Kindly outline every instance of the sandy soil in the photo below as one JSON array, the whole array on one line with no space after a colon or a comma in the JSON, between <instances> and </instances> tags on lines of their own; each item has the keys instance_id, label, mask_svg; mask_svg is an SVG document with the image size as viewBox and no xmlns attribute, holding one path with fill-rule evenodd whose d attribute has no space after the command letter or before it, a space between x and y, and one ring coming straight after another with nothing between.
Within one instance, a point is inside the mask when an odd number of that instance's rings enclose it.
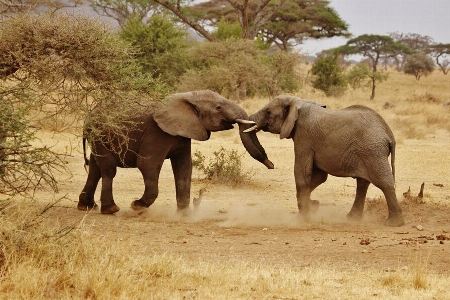
<instances>
[{"instance_id":1,"label":"sandy soil","mask_svg":"<svg viewBox=\"0 0 450 300\"><path fill-rule=\"evenodd\" d=\"M72 145L78 145L69 158L69 167L73 174L62 181L60 192L55 196L68 198L51 210L50 217L60 224L80 221L84 228L89 228L101 239L116 239L132 245L133 252L150 254L157 253L169 253L192 261L228 262L300 267L321 263L339 269L357 265L364 269L395 270L424 266L431 272L450 272L450 179L449 148L450 136L448 132L440 132L423 140L402 140L397 146L396 164L397 194L404 210L406 223L403 227L393 228L382 226L387 214L386 201L380 202L381 191L372 186L368 190L369 208L361 222L349 222L345 218L352 205L356 184L354 179L331 177L313 193L312 198L321 201L321 206L311 222L303 222L297 213L293 172L293 144L291 140L279 140L278 136L260 133L260 139L275 166L275 170L268 170L244 153L245 169L253 174L251 181L236 187L202 180L200 172L194 171L191 197L197 197L200 189L207 188L199 208L189 216L182 217L176 213L174 183L169 161L165 162L160 178L160 194L153 206L139 216L129 208L131 201L140 197L143 191L143 183L138 169L120 169L114 183L115 201L122 208L116 215L101 215L98 210L87 213L77 210L76 205L87 175L84 169L80 142L72 140ZM240 154L245 152L236 130L214 134L208 142L193 142L193 152L199 150L208 157L222 146L228 149L236 149ZM412 204L404 201L402 194L410 187L413 195L417 195L423 181L425 185L423 204ZM59 140L57 147L64 149L70 142L68 136L48 136L49 139ZM48 202L52 196L44 193L38 197L43 203ZM99 192L96 197L98 203Z\"/></svg>"}]
</instances>

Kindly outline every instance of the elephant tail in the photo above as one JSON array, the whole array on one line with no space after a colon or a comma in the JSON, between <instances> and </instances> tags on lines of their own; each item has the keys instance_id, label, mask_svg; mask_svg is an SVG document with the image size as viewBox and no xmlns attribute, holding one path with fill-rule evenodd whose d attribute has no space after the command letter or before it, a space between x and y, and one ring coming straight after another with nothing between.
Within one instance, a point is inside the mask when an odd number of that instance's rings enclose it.
<instances>
[{"instance_id":1,"label":"elephant tail","mask_svg":"<svg viewBox=\"0 0 450 300\"><path fill-rule=\"evenodd\" d=\"M395 149L396 145L395 141L389 143L389 148L391 155L391 167L394 180L395 182Z\"/></svg>"},{"instance_id":2,"label":"elephant tail","mask_svg":"<svg viewBox=\"0 0 450 300\"><path fill-rule=\"evenodd\" d=\"M83 144L83 152L85 164L84 165L84 166L87 171L87 166L89 166L89 159L87 158L86 151L86 140L87 140L84 136L82 140Z\"/></svg>"}]
</instances>

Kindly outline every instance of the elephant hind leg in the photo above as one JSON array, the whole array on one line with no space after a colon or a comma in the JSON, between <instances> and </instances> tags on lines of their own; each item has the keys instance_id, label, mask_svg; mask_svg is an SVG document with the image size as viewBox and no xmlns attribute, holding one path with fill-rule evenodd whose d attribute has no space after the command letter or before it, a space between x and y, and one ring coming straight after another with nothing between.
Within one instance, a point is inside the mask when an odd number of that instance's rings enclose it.
<instances>
[{"instance_id":1,"label":"elephant hind leg","mask_svg":"<svg viewBox=\"0 0 450 300\"><path fill-rule=\"evenodd\" d=\"M79 196L79 201L77 205L77 209L80 210L87 211L91 209L97 208L97 205L94 200L94 195L99 181L101 177L101 173L99 168L93 156L91 155L90 159L88 177L85 185L82 191Z\"/></svg>"},{"instance_id":2,"label":"elephant hind leg","mask_svg":"<svg viewBox=\"0 0 450 300\"><path fill-rule=\"evenodd\" d=\"M389 215L384 224L387 226L392 226L394 227L403 225L405 223L403 218L402 211L397 199L395 189L394 183L394 179L389 166L386 162L386 167L384 168L388 171L381 173L383 176L379 175L372 179L371 177L371 182L380 189L383 193L386 199L388 208Z\"/></svg>"},{"instance_id":3,"label":"elephant hind leg","mask_svg":"<svg viewBox=\"0 0 450 300\"><path fill-rule=\"evenodd\" d=\"M405 222L402 214L402 210L399 204L395 193L395 189L393 185L386 188L382 188L382 190L385 196L387 203L389 214L387 219L385 220L384 225L394 227L400 226L405 224Z\"/></svg>"},{"instance_id":4,"label":"elephant hind leg","mask_svg":"<svg viewBox=\"0 0 450 300\"><path fill-rule=\"evenodd\" d=\"M100 201L101 201L101 214L113 214L119 211L120 209L115 203L113 196L113 180L116 174L116 166L114 165L102 169L102 185Z\"/></svg>"},{"instance_id":5,"label":"elephant hind leg","mask_svg":"<svg viewBox=\"0 0 450 300\"><path fill-rule=\"evenodd\" d=\"M368 188L370 184L371 183L367 180L362 178L357 178L357 188L354 202L352 207L350 211L347 215L347 218L354 220L361 219L363 214L366 196Z\"/></svg>"}]
</instances>

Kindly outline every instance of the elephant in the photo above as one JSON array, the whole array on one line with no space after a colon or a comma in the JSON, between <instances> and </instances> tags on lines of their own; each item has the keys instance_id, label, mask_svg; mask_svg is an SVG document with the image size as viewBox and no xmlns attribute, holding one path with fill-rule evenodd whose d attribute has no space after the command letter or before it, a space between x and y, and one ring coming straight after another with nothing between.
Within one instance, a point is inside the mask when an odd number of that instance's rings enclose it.
<instances>
[{"instance_id":1,"label":"elephant","mask_svg":"<svg viewBox=\"0 0 450 300\"><path fill-rule=\"evenodd\" d=\"M334 110L326 108L322 105L293 96L283 95L276 97L254 114L250 115L249 119L257 123L252 127L245 130L240 134L251 134L253 138L245 140L256 144L248 146L248 152L254 158L263 163L268 160L265 152L258 153L257 150L261 147L255 133L260 130L280 135L280 139L292 139L294 144L295 161L294 166L294 173L296 185L296 195L299 212L307 219L311 211L318 208L318 202L310 199L311 192L318 186L326 181L328 174L339 177L351 177L356 179L357 185L355 200L347 217L351 219L358 219L362 218L367 191L371 182L384 193L387 203L389 215L384 224L388 226L400 226L404 224L402 210L397 199L395 189L395 149L396 143L393 133L386 122L377 112L363 105L355 105L339 110ZM391 154L391 165L388 159Z\"/></svg>"},{"instance_id":2,"label":"elephant","mask_svg":"<svg viewBox=\"0 0 450 300\"><path fill-rule=\"evenodd\" d=\"M108 132L99 125L94 125L89 117L85 123L83 139L84 158L89 170L85 185L79 197L77 208L81 210L89 210L98 206L93 199L100 178L102 182L100 201L102 214L113 214L121 209L116 205L113 197L112 184L118 167L125 168L138 168L142 174L144 181L145 189L141 198L132 202L131 207L138 211L146 208L153 204L158 195L158 181L161 168L165 159L170 159L175 182L177 209L181 211L189 208L192 170L191 139L202 141L208 140L212 132L233 129L233 124L238 123L240 128L245 129L242 124L251 123L246 112L240 106L216 93L208 90L202 90L175 94L168 96L165 100L155 104L142 106L140 110L131 116L125 118L127 122L122 132ZM92 139L87 138L92 130L97 130L96 135L104 138ZM89 143L91 148L90 160L86 154L86 139ZM242 135L244 139L251 137ZM93 114L97 113L94 108Z\"/></svg>"}]
</instances>

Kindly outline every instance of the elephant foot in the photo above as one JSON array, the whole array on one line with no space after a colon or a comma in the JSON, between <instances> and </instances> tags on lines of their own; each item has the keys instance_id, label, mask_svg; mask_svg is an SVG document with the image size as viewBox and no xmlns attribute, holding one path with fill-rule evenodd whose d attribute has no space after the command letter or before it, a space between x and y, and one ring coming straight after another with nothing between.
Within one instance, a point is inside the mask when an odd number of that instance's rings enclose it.
<instances>
[{"instance_id":1,"label":"elephant foot","mask_svg":"<svg viewBox=\"0 0 450 300\"><path fill-rule=\"evenodd\" d=\"M357 221L361 220L363 215L363 211L357 211L351 210L347 215L347 219L353 221Z\"/></svg>"},{"instance_id":2,"label":"elephant foot","mask_svg":"<svg viewBox=\"0 0 450 300\"><path fill-rule=\"evenodd\" d=\"M98 205L94 202L93 202L86 204L79 202L78 203L77 208L78 210L87 211L94 209L97 209L98 207Z\"/></svg>"},{"instance_id":3,"label":"elephant foot","mask_svg":"<svg viewBox=\"0 0 450 300\"><path fill-rule=\"evenodd\" d=\"M389 215L389 216L384 223L385 226L396 227L401 226L405 224L405 222L402 215L400 214L398 215Z\"/></svg>"},{"instance_id":4,"label":"elephant foot","mask_svg":"<svg viewBox=\"0 0 450 300\"><path fill-rule=\"evenodd\" d=\"M135 211L142 211L148 208L151 205L148 205L141 200L134 200L131 204L131 208Z\"/></svg>"},{"instance_id":5,"label":"elephant foot","mask_svg":"<svg viewBox=\"0 0 450 300\"><path fill-rule=\"evenodd\" d=\"M299 206L299 212L302 216L307 215L314 214L318 211L320 204L321 203L317 200L309 200L309 203L308 201L307 206Z\"/></svg>"},{"instance_id":6,"label":"elephant foot","mask_svg":"<svg viewBox=\"0 0 450 300\"><path fill-rule=\"evenodd\" d=\"M102 205L101 208L101 213L104 214L113 214L119 211L121 209L114 203L111 205L106 206Z\"/></svg>"},{"instance_id":7,"label":"elephant foot","mask_svg":"<svg viewBox=\"0 0 450 300\"><path fill-rule=\"evenodd\" d=\"M311 213L316 213L318 211L320 204L321 203L317 200L310 200L309 209Z\"/></svg>"},{"instance_id":8,"label":"elephant foot","mask_svg":"<svg viewBox=\"0 0 450 300\"><path fill-rule=\"evenodd\" d=\"M184 206L183 208L177 207L177 213L179 214L183 217L187 217L191 215L192 213L191 209L189 208L189 204L188 206Z\"/></svg>"}]
</instances>

